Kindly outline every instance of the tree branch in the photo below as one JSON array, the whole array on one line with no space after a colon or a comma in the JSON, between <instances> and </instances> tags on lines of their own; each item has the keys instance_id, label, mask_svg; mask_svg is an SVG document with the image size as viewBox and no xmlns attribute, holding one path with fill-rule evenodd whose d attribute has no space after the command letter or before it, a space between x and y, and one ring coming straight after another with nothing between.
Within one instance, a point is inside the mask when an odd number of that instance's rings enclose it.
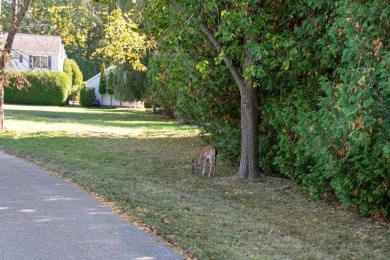
<instances>
[{"instance_id":1,"label":"tree branch","mask_svg":"<svg viewBox=\"0 0 390 260\"><path fill-rule=\"evenodd\" d=\"M231 60L229 59L225 53L223 53L223 60L236 83L240 91L240 94L242 94L242 90L246 84L243 77L241 75L238 70L233 64ZM222 46L214 36L212 32L203 24L201 22L200 27L200 28L203 33L218 52L220 54L223 50ZM171 4L182 14L186 16L187 20L195 20L195 19L194 15L187 15L185 9L179 3L174 0L170 0Z\"/></svg>"},{"instance_id":2,"label":"tree branch","mask_svg":"<svg viewBox=\"0 0 390 260\"><path fill-rule=\"evenodd\" d=\"M388 109L386 107L382 99L378 90L374 87L374 83L369 72L371 67L371 65L366 60L366 67L368 72L367 74L370 81L370 86L373 91L375 96L376 96L378 102L382 109L388 117L389 120L390 118L390 113Z\"/></svg>"},{"instance_id":3,"label":"tree branch","mask_svg":"<svg viewBox=\"0 0 390 260\"><path fill-rule=\"evenodd\" d=\"M3 52L3 54L10 53L11 51L14 38L28 10L30 4L32 0L23 0L23 5L17 14L14 22L12 22L10 29L9 29L7 38ZM13 9L16 8L15 3L13 5Z\"/></svg>"}]
</instances>

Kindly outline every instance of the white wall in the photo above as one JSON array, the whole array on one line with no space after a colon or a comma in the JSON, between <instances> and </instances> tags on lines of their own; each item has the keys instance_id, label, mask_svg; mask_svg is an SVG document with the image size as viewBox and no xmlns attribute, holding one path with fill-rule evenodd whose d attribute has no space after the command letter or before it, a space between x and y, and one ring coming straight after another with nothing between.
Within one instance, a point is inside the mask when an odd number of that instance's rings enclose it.
<instances>
[{"instance_id":1,"label":"white wall","mask_svg":"<svg viewBox=\"0 0 390 260\"><path fill-rule=\"evenodd\" d=\"M62 45L61 43L60 52L58 56L57 65L58 63L57 67L58 71L63 71L64 63L64 61L67 57L63 43Z\"/></svg>"},{"instance_id":2,"label":"white wall","mask_svg":"<svg viewBox=\"0 0 390 260\"><path fill-rule=\"evenodd\" d=\"M100 73L90 79L86 81L85 82L87 86L87 87L92 88L94 89L96 98L98 98L99 99L102 106L110 106L121 107L140 108L144 108L144 102L138 101L134 101L130 102L126 101L120 101L116 99L115 99L113 95L106 94L102 95L99 93ZM106 74L108 77L110 70L114 67L110 67L106 69Z\"/></svg>"},{"instance_id":3,"label":"white wall","mask_svg":"<svg viewBox=\"0 0 390 260\"><path fill-rule=\"evenodd\" d=\"M64 51L59 54L37 53L26 53L20 54L16 53L12 55L13 59L8 63L7 64L6 69L18 71L63 71L63 66L64 60L66 56L65 54L65 50L64 49L62 50ZM29 65L30 54L32 56L38 56L51 57L51 69L47 68L35 68L31 69Z\"/></svg>"}]
</instances>

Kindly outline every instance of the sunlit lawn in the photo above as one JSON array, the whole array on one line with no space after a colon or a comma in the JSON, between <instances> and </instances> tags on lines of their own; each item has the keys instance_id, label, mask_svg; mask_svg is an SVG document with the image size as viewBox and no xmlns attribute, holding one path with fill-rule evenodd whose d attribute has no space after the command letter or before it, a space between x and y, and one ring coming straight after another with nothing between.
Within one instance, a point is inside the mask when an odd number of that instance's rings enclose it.
<instances>
[{"instance_id":1,"label":"sunlit lawn","mask_svg":"<svg viewBox=\"0 0 390 260\"><path fill-rule=\"evenodd\" d=\"M6 105L6 121L7 132L0 134L0 150L25 158L97 194L115 205L124 215L136 217L149 227L148 229L163 237L167 241L184 249L187 255L205 259L390 259L390 228L388 224L362 218L340 206L313 200L301 189L288 180L275 177L265 177L263 181L254 183L238 182L234 177L237 169L219 161L217 178L212 179L190 174L190 162L204 144L198 137L199 131L194 127L178 125L172 121L151 115L150 111L121 109L89 109L77 107L41 107Z\"/></svg>"},{"instance_id":2,"label":"sunlit lawn","mask_svg":"<svg viewBox=\"0 0 390 260\"><path fill-rule=\"evenodd\" d=\"M163 136L168 135L186 135L190 128L183 126L179 130L174 122L151 116L143 110L115 109L89 109L78 107L55 107L33 106L22 106L8 105L6 111L6 128L10 131L35 133L33 132L54 132L58 131L72 133L119 134L136 136L143 135L159 135ZM190 131L193 136L194 129Z\"/></svg>"}]
</instances>

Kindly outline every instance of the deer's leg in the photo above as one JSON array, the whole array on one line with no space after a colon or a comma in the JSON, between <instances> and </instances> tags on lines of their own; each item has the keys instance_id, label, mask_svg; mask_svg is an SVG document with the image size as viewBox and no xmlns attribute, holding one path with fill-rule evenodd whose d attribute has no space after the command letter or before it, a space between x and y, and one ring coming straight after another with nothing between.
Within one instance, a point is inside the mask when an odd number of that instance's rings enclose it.
<instances>
[{"instance_id":1,"label":"deer's leg","mask_svg":"<svg viewBox=\"0 0 390 260\"><path fill-rule=\"evenodd\" d=\"M209 178L212 173L213 178L216 174L216 158L215 156L211 156L210 161L210 169ZM213 168L215 169L212 169Z\"/></svg>"},{"instance_id":2,"label":"deer's leg","mask_svg":"<svg viewBox=\"0 0 390 260\"><path fill-rule=\"evenodd\" d=\"M209 161L210 167L210 168L209 172L208 177L212 177L211 176L212 169L213 167L212 168L213 164L211 160Z\"/></svg>"},{"instance_id":3,"label":"deer's leg","mask_svg":"<svg viewBox=\"0 0 390 260\"><path fill-rule=\"evenodd\" d=\"M203 168L202 175L205 175L206 166L207 162L207 160L202 161L203 163Z\"/></svg>"},{"instance_id":4,"label":"deer's leg","mask_svg":"<svg viewBox=\"0 0 390 260\"><path fill-rule=\"evenodd\" d=\"M213 163L214 165L214 167L213 178L217 173L216 160L214 160Z\"/></svg>"}]
</instances>

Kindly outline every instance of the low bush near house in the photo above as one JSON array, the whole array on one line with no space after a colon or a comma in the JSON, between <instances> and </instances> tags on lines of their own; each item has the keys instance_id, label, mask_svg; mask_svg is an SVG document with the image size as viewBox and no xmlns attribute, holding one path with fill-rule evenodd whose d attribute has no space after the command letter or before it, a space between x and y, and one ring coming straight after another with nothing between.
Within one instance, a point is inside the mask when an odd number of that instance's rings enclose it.
<instances>
[{"instance_id":1,"label":"low bush near house","mask_svg":"<svg viewBox=\"0 0 390 260\"><path fill-rule=\"evenodd\" d=\"M80 91L80 105L87 107L91 107L94 103L96 98L95 95L94 89L88 88L85 86L83 86Z\"/></svg>"}]
</instances>

